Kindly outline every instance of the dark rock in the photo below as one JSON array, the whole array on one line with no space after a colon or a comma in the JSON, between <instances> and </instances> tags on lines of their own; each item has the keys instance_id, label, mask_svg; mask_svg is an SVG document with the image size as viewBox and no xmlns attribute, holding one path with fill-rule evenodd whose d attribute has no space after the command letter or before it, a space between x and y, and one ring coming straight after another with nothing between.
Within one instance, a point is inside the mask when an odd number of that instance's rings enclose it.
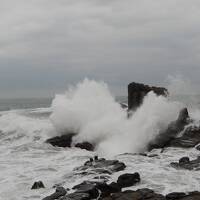
<instances>
[{"instance_id":1,"label":"dark rock","mask_svg":"<svg viewBox=\"0 0 200 200\"><path fill-rule=\"evenodd\" d=\"M188 157L184 157L180 159L179 162L172 162L170 165L175 168L180 169L195 170L200 170L200 157L196 158L198 159L192 160L190 161Z\"/></svg>"},{"instance_id":2,"label":"dark rock","mask_svg":"<svg viewBox=\"0 0 200 200\"><path fill-rule=\"evenodd\" d=\"M74 190L76 190L75 193L86 193L90 196L89 197L93 199L99 197L104 197L108 196L112 193L119 192L121 191L121 189L117 183L114 183L114 182L108 185L107 183L103 182L95 182L85 181L80 184L73 187Z\"/></svg>"},{"instance_id":3,"label":"dark rock","mask_svg":"<svg viewBox=\"0 0 200 200\"><path fill-rule=\"evenodd\" d=\"M73 193L69 194L63 197L59 198L59 200L90 200L91 199L89 195L90 194L84 193Z\"/></svg>"},{"instance_id":4,"label":"dark rock","mask_svg":"<svg viewBox=\"0 0 200 200\"><path fill-rule=\"evenodd\" d=\"M85 181L85 182L82 183L73 187L74 190L76 190L76 193L86 193L90 195L88 196L92 199L97 198L99 196L99 192L97 188L95 183Z\"/></svg>"},{"instance_id":5,"label":"dark rock","mask_svg":"<svg viewBox=\"0 0 200 200\"><path fill-rule=\"evenodd\" d=\"M190 162L190 161L189 157L181 157L183 158L179 159L179 164L186 164Z\"/></svg>"},{"instance_id":6,"label":"dark rock","mask_svg":"<svg viewBox=\"0 0 200 200\"><path fill-rule=\"evenodd\" d=\"M45 187L42 181L37 181L39 182L35 182L32 186L31 189L36 189L45 188Z\"/></svg>"},{"instance_id":7,"label":"dark rock","mask_svg":"<svg viewBox=\"0 0 200 200\"><path fill-rule=\"evenodd\" d=\"M173 141L181 131L183 131L185 126L188 124L189 117L187 108L183 108L180 112L178 117L176 121L170 123L167 129L163 131L161 131L158 135L148 146L148 150L151 150L155 148L163 148L167 146L172 146L172 143Z\"/></svg>"},{"instance_id":8,"label":"dark rock","mask_svg":"<svg viewBox=\"0 0 200 200\"><path fill-rule=\"evenodd\" d=\"M98 160L98 156L94 156L94 160L97 161Z\"/></svg>"},{"instance_id":9,"label":"dark rock","mask_svg":"<svg viewBox=\"0 0 200 200\"><path fill-rule=\"evenodd\" d=\"M196 148L199 152L200 150L200 145L196 146Z\"/></svg>"},{"instance_id":10,"label":"dark rock","mask_svg":"<svg viewBox=\"0 0 200 200\"><path fill-rule=\"evenodd\" d=\"M94 147L91 143L87 142L83 142L81 143L77 143L75 146L75 147L83 149L90 151L93 151L94 149Z\"/></svg>"},{"instance_id":11,"label":"dark rock","mask_svg":"<svg viewBox=\"0 0 200 200\"><path fill-rule=\"evenodd\" d=\"M107 160L103 158L99 158L98 160L92 160L94 159L85 162L84 165L84 166L79 167L73 170L78 171L80 175L82 172L89 174L97 174L95 173L102 174L113 174L111 173L116 172L124 170L126 167L126 165L122 162L117 161L119 160Z\"/></svg>"},{"instance_id":12,"label":"dark rock","mask_svg":"<svg viewBox=\"0 0 200 200\"><path fill-rule=\"evenodd\" d=\"M61 135L63 136L58 136L51 138L47 140L46 139L46 143L49 143L54 146L61 147L71 147L72 139L74 135L75 137L75 134L73 133L69 133L71 134Z\"/></svg>"},{"instance_id":13,"label":"dark rock","mask_svg":"<svg viewBox=\"0 0 200 200\"><path fill-rule=\"evenodd\" d=\"M152 91L156 94L158 95L162 95L166 96L168 93L167 89L166 89L162 87L153 87L146 85L138 83L133 82L128 85L128 108L129 110L133 110L140 106L142 103L144 98L147 94L148 92Z\"/></svg>"},{"instance_id":14,"label":"dark rock","mask_svg":"<svg viewBox=\"0 0 200 200\"><path fill-rule=\"evenodd\" d=\"M192 192L188 193L171 193L167 195L166 194L166 199L169 200L200 200L200 192Z\"/></svg>"},{"instance_id":15,"label":"dark rock","mask_svg":"<svg viewBox=\"0 0 200 200\"><path fill-rule=\"evenodd\" d=\"M53 200L57 199L66 195L67 191L66 192L65 188L61 187L57 187L55 193L54 193L51 195L44 198L42 199L45 200Z\"/></svg>"},{"instance_id":16,"label":"dark rock","mask_svg":"<svg viewBox=\"0 0 200 200\"><path fill-rule=\"evenodd\" d=\"M169 200L178 200L182 199L182 198L187 196L186 193L178 192L172 192L174 193L170 193L166 195L166 199Z\"/></svg>"},{"instance_id":17,"label":"dark rock","mask_svg":"<svg viewBox=\"0 0 200 200\"><path fill-rule=\"evenodd\" d=\"M175 138L175 139L171 141L169 146L180 147L186 148L190 148L195 146L200 143L200 127L192 126L190 126L185 129L181 137Z\"/></svg>"},{"instance_id":18,"label":"dark rock","mask_svg":"<svg viewBox=\"0 0 200 200\"><path fill-rule=\"evenodd\" d=\"M163 195L155 193L155 192L149 189L145 189L147 188L143 189L140 189L136 191L132 191L130 190L122 192L116 193L113 194L108 197L102 199L105 200L166 200L166 199Z\"/></svg>"},{"instance_id":19,"label":"dark rock","mask_svg":"<svg viewBox=\"0 0 200 200\"><path fill-rule=\"evenodd\" d=\"M127 174L120 175L118 178L117 183L121 188L125 187L129 187L132 186L137 183L140 182L140 177L139 173L135 172L137 173L131 174L127 173Z\"/></svg>"}]
</instances>

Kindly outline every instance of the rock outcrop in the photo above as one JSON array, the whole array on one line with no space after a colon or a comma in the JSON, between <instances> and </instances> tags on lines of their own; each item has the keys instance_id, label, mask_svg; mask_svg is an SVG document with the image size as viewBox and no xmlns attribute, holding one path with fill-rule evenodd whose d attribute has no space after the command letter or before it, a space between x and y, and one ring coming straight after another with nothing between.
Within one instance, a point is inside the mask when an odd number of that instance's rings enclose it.
<instances>
[{"instance_id":1,"label":"rock outcrop","mask_svg":"<svg viewBox=\"0 0 200 200\"><path fill-rule=\"evenodd\" d=\"M107 160L103 158L98 159L98 158L95 157L93 160L92 157L89 161L85 162L86 163L82 166L75 169L73 170L77 172L77 174L82 174L86 175L91 174L107 174L109 175L115 172L121 171L125 169L126 167L126 165L124 163L117 160Z\"/></svg>"},{"instance_id":2,"label":"rock outcrop","mask_svg":"<svg viewBox=\"0 0 200 200\"><path fill-rule=\"evenodd\" d=\"M52 146L63 147L71 147L72 140L73 136L77 135L74 133L68 133L70 134L62 135L63 136L58 136L51 138L47 140L46 139L46 143L48 143L52 145Z\"/></svg>"},{"instance_id":3,"label":"rock outcrop","mask_svg":"<svg viewBox=\"0 0 200 200\"><path fill-rule=\"evenodd\" d=\"M200 170L200 157L197 157L197 159L193 160L190 161L189 157L183 157L178 161L180 162L172 162L170 165L173 167L177 169L181 169L194 170Z\"/></svg>"},{"instance_id":4,"label":"rock outcrop","mask_svg":"<svg viewBox=\"0 0 200 200\"><path fill-rule=\"evenodd\" d=\"M199 142L200 144L200 127L194 126L193 125L188 127L187 127L185 131L183 133L181 137L176 138L170 142L170 146L178 147L189 148L196 146Z\"/></svg>"},{"instance_id":5,"label":"rock outcrop","mask_svg":"<svg viewBox=\"0 0 200 200\"><path fill-rule=\"evenodd\" d=\"M158 87L150 86L138 83L133 82L128 85L128 108L129 110L133 110L140 106L142 103L144 98L147 94L148 92L152 91L156 94L158 95L162 95L166 96L168 93L167 89L162 87Z\"/></svg>"},{"instance_id":6,"label":"rock outcrop","mask_svg":"<svg viewBox=\"0 0 200 200\"><path fill-rule=\"evenodd\" d=\"M65 196L67 192L65 189L66 188L61 187L57 187L55 192L51 195L44 198L41 200L52 200L59 199L61 197Z\"/></svg>"},{"instance_id":7,"label":"rock outcrop","mask_svg":"<svg viewBox=\"0 0 200 200\"><path fill-rule=\"evenodd\" d=\"M149 144L148 149L150 150L154 148L161 148L172 145L174 139L175 141L176 139L176 138L180 132L184 130L184 127L188 124L189 116L187 108L183 108L180 112L178 117L176 121L170 123L167 129L163 131L161 131L155 139Z\"/></svg>"},{"instance_id":8,"label":"rock outcrop","mask_svg":"<svg viewBox=\"0 0 200 200\"><path fill-rule=\"evenodd\" d=\"M132 174L128 173L130 174L126 173L128 174L123 174L118 177L117 183L121 188L128 187L132 186L139 182L140 182L140 177L139 172L138 174L137 172Z\"/></svg>"}]
</instances>

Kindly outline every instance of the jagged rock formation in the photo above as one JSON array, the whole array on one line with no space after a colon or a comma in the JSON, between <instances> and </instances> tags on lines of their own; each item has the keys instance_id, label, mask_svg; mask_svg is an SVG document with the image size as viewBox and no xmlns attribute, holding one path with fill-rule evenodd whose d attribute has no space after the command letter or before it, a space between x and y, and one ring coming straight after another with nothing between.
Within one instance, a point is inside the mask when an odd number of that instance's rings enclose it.
<instances>
[{"instance_id":1,"label":"jagged rock formation","mask_svg":"<svg viewBox=\"0 0 200 200\"><path fill-rule=\"evenodd\" d=\"M142 103L144 98L147 94L148 92L152 91L156 94L158 95L162 95L166 96L168 93L167 89L162 87L158 87L150 86L138 83L133 82L128 85L128 108L129 110L133 110L140 106Z\"/></svg>"}]
</instances>

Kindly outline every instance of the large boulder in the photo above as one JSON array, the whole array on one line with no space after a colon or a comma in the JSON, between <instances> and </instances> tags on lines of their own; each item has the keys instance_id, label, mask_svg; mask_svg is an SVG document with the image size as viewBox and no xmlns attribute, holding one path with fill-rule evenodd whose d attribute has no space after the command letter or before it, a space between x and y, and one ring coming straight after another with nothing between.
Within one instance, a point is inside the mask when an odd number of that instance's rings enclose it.
<instances>
[{"instance_id":1,"label":"large boulder","mask_svg":"<svg viewBox=\"0 0 200 200\"><path fill-rule=\"evenodd\" d=\"M126 167L126 165L124 163L117 160L107 160L103 158L101 158L95 157L94 159L92 158L84 163L84 165L76 168L73 170L77 172L77 174L81 174L85 175L92 174L107 174L109 175L115 172L121 171L125 169Z\"/></svg>"},{"instance_id":2,"label":"large boulder","mask_svg":"<svg viewBox=\"0 0 200 200\"><path fill-rule=\"evenodd\" d=\"M178 117L176 121L172 122L169 124L167 129L163 131L161 131L153 141L152 140L148 146L149 151L150 150L154 148L162 148L168 146L170 146L170 142L171 142L177 137L180 132L184 130L185 126L187 125L189 120L189 116L187 108L183 108L180 112Z\"/></svg>"},{"instance_id":3,"label":"large boulder","mask_svg":"<svg viewBox=\"0 0 200 200\"><path fill-rule=\"evenodd\" d=\"M139 173L135 172L137 173L130 174L130 173L120 175L118 178L117 183L121 188L128 187L132 186L139 182L140 182L140 177Z\"/></svg>"},{"instance_id":4,"label":"large boulder","mask_svg":"<svg viewBox=\"0 0 200 200\"><path fill-rule=\"evenodd\" d=\"M53 200L57 199L66 195L67 191L66 192L65 188L61 187L57 187L55 192L49 196L46 197L41 200Z\"/></svg>"},{"instance_id":5,"label":"large boulder","mask_svg":"<svg viewBox=\"0 0 200 200\"><path fill-rule=\"evenodd\" d=\"M142 103L144 98L147 94L148 92L152 91L156 94L158 95L162 95L166 96L168 93L167 89L162 87L158 87L150 86L138 83L133 82L128 85L128 108L129 110L133 110L140 106Z\"/></svg>"},{"instance_id":6,"label":"large boulder","mask_svg":"<svg viewBox=\"0 0 200 200\"><path fill-rule=\"evenodd\" d=\"M170 142L170 146L178 147L189 148L196 146L199 142L200 144L200 127L194 126L192 126L194 125L187 127L182 134L182 136L176 138Z\"/></svg>"},{"instance_id":7,"label":"large boulder","mask_svg":"<svg viewBox=\"0 0 200 200\"><path fill-rule=\"evenodd\" d=\"M173 162L172 161L171 166L177 169L181 169L194 170L200 170L200 157L197 157L197 159L193 160L190 161L189 157L181 157L183 158L179 159L179 162Z\"/></svg>"},{"instance_id":8,"label":"large boulder","mask_svg":"<svg viewBox=\"0 0 200 200\"><path fill-rule=\"evenodd\" d=\"M73 133L70 133L68 134L60 136L57 136L46 140L46 143L48 143L52 145L52 146L63 147L71 147L72 140L73 136L77 135Z\"/></svg>"},{"instance_id":9,"label":"large boulder","mask_svg":"<svg viewBox=\"0 0 200 200\"><path fill-rule=\"evenodd\" d=\"M155 192L149 189L145 188L144 189L140 189L136 191L129 190L127 191L111 194L109 197L103 198L103 200L166 200L166 199L163 195L155 193Z\"/></svg>"},{"instance_id":10,"label":"large boulder","mask_svg":"<svg viewBox=\"0 0 200 200\"><path fill-rule=\"evenodd\" d=\"M73 187L72 189L75 190L75 193L84 193L89 195L90 199L96 199L98 197L104 197L108 196L112 193L120 192L121 190L121 188L117 185L119 184L112 182L114 183L108 184L104 182L97 182L85 181Z\"/></svg>"}]
</instances>

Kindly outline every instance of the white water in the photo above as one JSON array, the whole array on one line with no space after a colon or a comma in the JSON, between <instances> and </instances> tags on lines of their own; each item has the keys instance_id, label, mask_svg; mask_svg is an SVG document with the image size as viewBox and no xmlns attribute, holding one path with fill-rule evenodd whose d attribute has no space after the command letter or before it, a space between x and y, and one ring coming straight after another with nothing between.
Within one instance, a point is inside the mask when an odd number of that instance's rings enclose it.
<instances>
[{"instance_id":1,"label":"white water","mask_svg":"<svg viewBox=\"0 0 200 200\"><path fill-rule=\"evenodd\" d=\"M90 179L94 176L82 176L74 175L73 169L81 165L91 156L98 153L108 157L117 158L127 164L127 170L112 175L112 179L115 181L119 174L127 172L133 172L137 171L141 174L142 182L131 189L148 187L164 194L171 192L188 191L199 190L200 183L199 178L200 172L196 171L176 170L169 166L170 162L176 161L183 156L190 156L190 158L196 158L200 153L193 148L188 150L171 148L166 149L161 155L159 150L155 151L160 155L157 157L151 158L129 154L119 155L119 153L134 152L142 151L149 140L150 140L163 128L171 121L177 118L178 110L184 105L181 103L174 102L162 97L156 97L152 92L147 96L141 108L137 110L129 120L126 119L126 113L115 101L105 84L86 80L73 89L68 90L65 95L60 95L55 98L51 109L18 110L5 112L0 112L0 200L32 200L41 199L54 191L51 187L57 183L69 188L85 179ZM87 151L74 148L56 148L44 143L46 139L54 135L61 134L66 131L80 131L76 139L80 141L87 140L97 144L96 152L92 153ZM36 190L30 190L33 182L38 180L42 180L47 188ZM199 110L194 108L189 113L198 121L200 118ZM46 113L53 111L53 113L50 120Z\"/></svg>"}]
</instances>

